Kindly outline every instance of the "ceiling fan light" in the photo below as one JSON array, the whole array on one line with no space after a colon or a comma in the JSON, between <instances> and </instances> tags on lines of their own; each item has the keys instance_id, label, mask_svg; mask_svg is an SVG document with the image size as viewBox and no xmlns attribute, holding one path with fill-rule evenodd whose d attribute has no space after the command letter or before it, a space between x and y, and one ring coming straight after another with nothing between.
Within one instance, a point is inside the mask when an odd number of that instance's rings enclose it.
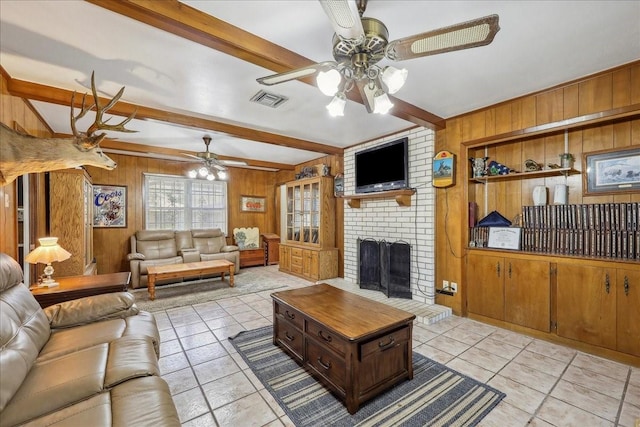
<instances>
[{"instance_id":1,"label":"ceiling fan light","mask_svg":"<svg viewBox=\"0 0 640 427\"><path fill-rule=\"evenodd\" d=\"M341 92L337 92L331 102L325 107L329 112L332 117L340 116L344 116L344 111L346 103L346 96Z\"/></svg>"},{"instance_id":2,"label":"ceiling fan light","mask_svg":"<svg viewBox=\"0 0 640 427\"><path fill-rule=\"evenodd\" d=\"M218 179L222 180L226 180L227 178L227 173L224 171L217 171Z\"/></svg>"},{"instance_id":3,"label":"ceiling fan light","mask_svg":"<svg viewBox=\"0 0 640 427\"><path fill-rule=\"evenodd\" d=\"M213 181L217 178L214 177L216 176L211 173L209 173L206 177L207 180L209 181Z\"/></svg>"},{"instance_id":4,"label":"ceiling fan light","mask_svg":"<svg viewBox=\"0 0 640 427\"><path fill-rule=\"evenodd\" d=\"M207 177L205 176L209 175L209 171L206 167L202 166L204 167L199 168L198 173L201 177Z\"/></svg>"},{"instance_id":5,"label":"ceiling fan light","mask_svg":"<svg viewBox=\"0 0 640 427\"><path fill-rule=\"evenodd\" d=\"M318 87L322 93L328 96L334 96L338 91L340 82L342 80L340 72L335 69L331 69L331 70L324 72L323 71L319 72L316 79Z\"/></svg>"},{"instance_id":6,"label":"ceiling fan light","mask_svg":"<svg viewBox=\"0 0 640 427\"><path fill-rule=\"evenodd\" d=\"M387 114L389 110L393 107L394 104L392 104L386 93L379 89L374 96L374 113L381 114Z\"/></svg>"},{"instance_id":7,"label":"ceiling fan light","mask_svg":"<svg viewBox=\"0 0 640 427\"><path fill-rule=\"evenodd\" d=\"M406 81L408 73L408 69L398 69L391 66L387 66L382 73L381 79L388 89L388 93L392 94L395 93L402 88Z\"/></svg>"},{"instance_id":8,"label":"ceiling fan light","mask_svg":"<svg viewBox=\"0 0 640 427\"><path fill-rule=\"evenodd\" d=\"M196 170L191 170L187 172L189 173L188 174L189 178L195 179L197 177L198 173L198 171Z\"/></svg>"}]
</instances>

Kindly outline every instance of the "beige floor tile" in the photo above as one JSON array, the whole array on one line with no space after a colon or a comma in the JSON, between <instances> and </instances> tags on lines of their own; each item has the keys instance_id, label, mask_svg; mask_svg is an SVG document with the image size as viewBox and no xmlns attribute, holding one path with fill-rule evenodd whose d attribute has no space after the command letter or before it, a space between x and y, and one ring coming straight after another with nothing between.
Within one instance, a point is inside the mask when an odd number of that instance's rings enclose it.
<instances>
[{"instance_id":1,"label":"beige floor tile","mask_svg":"<svg viewBox=\"0 0 640 427\"><path fill-rule=\"evenodd\" d=\"M636 385L632 383L628 384L624 399L627 402L640 406L640 385Z\"/></svg>"},{"instance_id":2,"label":"beige floor tile","mask_svg":"<svg viewBox=\"0 0 640 427\"><path fill-rule=\"evenodd\" d=\"M640 386L640 368L631 367L631 372L629 380L629 383L635 385Z\"/></svg>"},{"instance_id":3,"label":"beige floor tile","mask_svg":"<svg viewBox=\"0 0 640 427\"><path fill-rule=\"evenodd\" d=\"M457 358L456 358L446 363L447 366L453 369L478 381L485 383L491 379L495 374L495 373L482 368L467 361Z\"/></svg>"},{"instance_id":4,"label":"beige floor tile","mask_svg":"<svg viewBox=\"0 0 640 427\"><path fill-rule=\"evenodd\" d=\"M595 371L584 368L577 367L572 364L567 369L562 378L562 380L570 382L598 392L621 401L626 381L618 381L608 376L603 373L599 373Z\"/></svg>"},{"instance_id":5,"label":"beige floor tile","mask_svg":"<svg viewBox=\"0 0 640 427\"><path fill-rule=\"evenodd\" d=\"M239 324L233 324L217 329L213 330L214 334L219 341L226 340L230 337L234 337L241 331L245 330L243 326Z\"/></svg>"},{"instance_id":6,"label":"beige floor tile","mask_svg":"<svg viewBox=\"0 0 640 427\"><path fill-rule=\"evenodd\" d=\"M563 362L569 363L573 358L576 355L577 351L572 349L555 344L540 340L535 339L526 348L527 350L541 354Z\"/></svg>"},{"instance_id":7,"label":"beige floor tile","mask_svg":"<svg viewBox=\"0 0 640 427\"><path fill-rule=\"evenodd\" d=\"M222 427L234 427L238 426L249 427L259 427L274 421L278 418L266 402L262 398L260 394L256 392L232 402L226 405L214 410L214 416L218 423Z\"/></svg>"},{"instance_id":8,"label":"beige floor tile","mask_svg":"<svg viewBox=\"0 0 640 427\"><path fill-rule=\"evenodd\" d=\"M490 338L507 343L510 345L518 347L523 348L533 341L533 338L523 335L518 334L513 332L501 329L499 329L491 334Z\"/></svg>"},{"instance_id":9,"label":"beige floor tile","mask_svg":"<svg viewBox=\"0 0 640 427\"><path fill-rule=\"evenodd\" d=\"M192 369L190 367L167 374L162 376L168 384L172 395L176 395L199 386Z\"/></svg>"},{"instance_id":10,"label":"beige floor tile","mask_svg":"<svg viewBox=\"0 0 640 427\"><path fill-rule=\"evenodd\" d=\"M286 415L280 404L276 400L267 390L263 385L259 392L262 397L278 417L282 417Z\"/></svg>"},{"instance_id":11,"label":"beige floor tile","mask_svg":"<svg viewBox=\"0 0 640 427\"><path fill-rule=\"evenodd\" d=\"M257 328L268 326L272 326L272 321L263 317L261 317L252 321L244 322L240 325L246 330L258 329Z\"/></svg>"},{"instance_id":12,"label":"beige floor tile","mask_svg":"<svg viewBox=\"0 0 640 427\"><path fill-rule=\"evenodd\" d=\"M554 425L547 422L539 418L535 418L531 420L531 421L528 425L528 427L554 427Z\"/></svg>"},{"instance_id":13,"label":"beige floor tile","mask_svg":"<svg viewBox=\"0 0 640 427\"><path fill-rule=\"evenodd\" d=\"M495 327L478 322L476 321L470 320L464 324L464 328L470 331L483 336L488 336L495 332L498 329Z\"/></svg>"},{"instance_id":14,"label":"beige floor tile","mask_svg":"<svg viewBox=\"0 0 640 427\"><path fill-rule=\"evenodd\" d=\"M207 332L210 331L206 324L202 321L197 323L193 323L177 327L174 327L177 336L180 338Z\"/></svg>"},{"instance_id":15,"label":"beige floor tile","mask_svg":"<svg viewBox=\"0 0 640 427\"><path fill-rule=\"evenodd\" d=\"M228 298L217 300L218 304L225 309L229 307L246 304L242 301L242 300L236 297L230 297L232 298Z\"/></svg>"},{"instance_id":16,"label":"beige floor tile","mask_svg":"<svg viewBox=\"0 0 640 427\"><path fill-rule=\"evenodd\" d=\"M523 350L519 347L510 345L502 341L497 340L490 337L488 337L483 340L477 343L474 347L488 352L499 356L504 358L511 359Z\"/></svg>"},{"instance_id":17,"label":"beige floor tile","mask_svg":"<svg viewBox=\"0 0 640 427\"><path fill-rule=\"evenodd\" d=\"M529 414L533 415L541 404L547 394L542 393L510 379L496 374L487 384L491 386L505 393L506 393L505 401Z\"/></svg>"},{"instance_id":18,"label":"beige floor tile","mask_svg":"<svg viewBox=\"0 0 640 427\"><path fill-rule=\"evenodd\" d=\"M531 415L524 411L508 403L503 400L484 418L479 422L478 427L528 427L528 423L531 417Z\"/></svg>"},{"instance_id":19,"label":"beige floor tile","mask_svg":"<svg viewBox=\"0 0 640 427\"><path fill-rule=\"evenodd\" d=\"M226 312L233 316L233 315L237 315L248 311L253 311L250 306L243 302L239 304L231 306L223 307Z\"/></svg>"},{"instance_id":20,"label":"beige floor tile","mask_svg":"<svg viewBox=\"0 0 640 427\"><path fill-rule=\"evenodd\" d=\"M567 367L568 362L560 361L536 352L529 351L525 349L525 350L518 354L513 360L519 363L530 367L552 376L559 378Z\"/></svg>"},{"instance_id":21,"label":"beige floor tile","mask_svg":"<svg viewBox=\"0 0 640 427\"><path fill-rule=\"evenodd\" d=\"M213 333L208 330L207 331L200 333L179 338L179 340L186 351L194 348L199 347L210 344L217 343L217 341Z\"/></svg>"},{"instance_id":22,"label":"beige floor tile","mask_svg":"<svg viewBox=\"0 0 640 427\"><path fill-rule=\"evenodd\" d=\"M195 388L173 396L172 396L177 409L180 421L183 423L206 414L210 414L209 408L200 388Z\"/></svg>"},{"instance_id":23,"label":"beige floor tile","mask_svg":"<svg viewBox=\"0 0 640 427\"><path fill-rule=\"evenodd\" d=\"M201 316L202 320L209 320L216 319L222 317L228 316L228 313L221 307L217 306L217 307L213 309L200 312L199 310L199 315Z\"/></svg>"},{"instance_id":24,"label":"beige floor tile","mask_svg":"<svg viewBox=\"0 0 640 427\"><path fill-rule=\"evenodd\" d=\"M217 359L194 366L193 369L197 378L199 383L202 385L240 371L240 369L234 360L232 356L226 355Z\"/></svg>"},{"instance_id":25,"label":"beige floor tile","mask_svg":"<svg viewBox=\"0 0 640 427\"><path fill-rule=\"evenodd\" d=\"M210 405L214 410L230 403L236 400L244 397L256 392L256 389L245 375L241 372L237 372L206 384L202 386L205 396Z\"/></svg>"},{"instance_id":26,"label":"beige floor tile","mask_svg":"<svg viewBox=\"0 0 640 427\"><path fill-rule=\"evenodd\" d=\"M447 353L436 348L430 346L426 344L423 344L414 348L414 351L440 363L445 364L451 360L455 357L451 354Z\"/></svg>"},{"instance_id":27,"label":"beige floor tile","mask_svg":"<svg viewBox=\"0 0 640 427\"><path fill-rule=\"evenodd\" d=\"M476 344L480 341L486 337L470 331L459 325L458 327L451 329L441 334L445 337L467 344L468 346L472 346Z\"/></svg>"},{"instance_id":28,"label":"beige floor tile","mask_svg":"<svg viewBox=\"0 0 640 427\"><path fill-rule=\"evenodd\" d=\"M603 394L576 384L561 380L551 392L551 396L570 404L585 411L612 422L615 421L620 403L620 399L615 399Z\"/></svg>"},{"instance_id":29,"label":"beige floor tile","mask_svg":"<svg viewBox=\"0 0 640 427\"><path fill-rule=\"evenodd\" d=\"M552 397L548 397L543 404L535 416L557 427L613 427L614 423L599 417L591 413Z\"/></svg>"},{"instance_id":30,"label":"beige floor tile","mask_svg":"<svg viewBox=\"0 0 640 427\"><path fill-rule=\"evenodd\" d=\"M619 421L619 427L637 427L640 423L640 401L634 401L638 405L631 404L633 403L627 401L623 405Z\"/></svg>"},{"instance_id":31,"label":"beige floor tile","mask_svg":"<svg viewBox=\"0 0 640 427\"><path fill-rule=\"evenodd\" d=\"M496 373L502 369L509 361L509 360L483 350L473 347L458 356L460 358L488 370Z\"/></svg>"},{"instance_id":32,"label":"beige floor tile","mask_svg":"<svg viewBox=\"0 0 640 427\"><path fill-rule=\"evenodd\" d=\"M557 377L550 375L526 365L525 365L512 361L498 373L502 376L508 378L540 392L548 394L558 380Z\"/></svg>"},{"instance_id":33,"label":"beige floor tile","mask_svg":"<svg viewBox=\"0 0 640 427\"><path fill-rule=\"evenodd\" d=\"M211 344L200 347L194 348L186 351L186 354L192 366L194 366L224 356L228 354L226 350L220 343L216 342Z\"/></svg>"},{"instance_id":34,"label":"beige floor tile","mask_svg":"<svg viewBox=\"0 0 640 427\"><path fill-rule=\"evenodd\" d=\"M226 316L214 319L208 320L205 322L209 329L213 330L238 323L233 316L227 314Z\"/></svg>"},{"instance_id":35,"label":"beige floor tile","mask_svg":"<svg viewBox=\"0 0 640 427\"><path fill-rule=\"evenodd\" d=\"M618 363L599 357L579 352L572 362L572 365L578 367L587 369L593 372L597 372L619 381L626 382L629 374L629 366Z\"/></svg>"},{"instance_id":36,"label":"beige floor tile","mask_svg":"<svg viewBox=\"0 0 640 427\"><path fill-rule=\"evenodd\" d=\"M158 362L160 369L161 375L165 375L169 373L177 371L189 367L189 363L187 358L185 354L183 352L161 357Z\"/></svg>"},{"instance_id":37,"label":"beige floor tile","mask_svg":"<svg viewBox=\"0 0 640 427\"><path fill-rule=\"evenodd\" d=\"M161 330L159 332L160 340L161 342L173 340L177 339L177 336L174 329L172 327L171 329L167 329Z\"/></svg>"},{"instance_id":38,"label":"beige floor tile","mask_svg":"<svg viewBox=\"0 0 640 427\"><path fill-rule=\"evenodd\" d=\"M413 345L425 343L430 340L438 336L438 334L429 330L422 326L418 325L414 325L413 329L412 334Z\"/></svg>"},{"instance_id":39,"label":"beige floor tile","mask_svg":"<svg viewBox=\"0 0 640 427\"><path fill-rule=\"evenodd\" d=\"M452 355L457 356L465 351L471 347L469 345L462 342L451 339L445 336L437 336L435 339L429 340L426 344L431 347L437 348L438 350L443 351Z\"/></svg>"},{"instance_id":40,"label":"beige floor tile","mask_svg":"<svg viewBox=\"0 0 640 427\"><path fill-rule=\"evenodd\" d=\"M206 414L191 420L185 423L182 423L182 427L218 427L211 413Z\"/></svg>"},{"instance_id":41,"label":"beige floor tile","mask_svg":"<svg viewBox=\"0 0 640 427\"><path fill-rule=\"evenodd\" d=\"M160 356L166 356L172 354L178 353L183 351L182 347L179 340L172 340L168 341L160 341Z\"/></svg>"},{"instance_id":42,"label":"beige floor tile","mask_svg":"<svg viewBox=\"0 0 640 427\"><path fill-rule=\"evenodd\" d=\"M234 314L232 316L238 323L242 323L258 319L263 319L263 316L254 310L250 309Z\"/></svg>"}]
</instances>

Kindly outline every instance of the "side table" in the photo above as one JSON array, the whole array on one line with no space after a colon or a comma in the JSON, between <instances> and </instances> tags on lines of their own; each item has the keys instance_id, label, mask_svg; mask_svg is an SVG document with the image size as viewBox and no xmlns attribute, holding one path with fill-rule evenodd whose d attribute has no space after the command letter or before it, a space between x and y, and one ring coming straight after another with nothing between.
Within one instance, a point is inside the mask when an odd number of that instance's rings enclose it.
<instances>
[{"instance_id":1,"label":"side table","mask_svg":"<svg viewBox=\"0 0 640 427\"><path fill-rule=\"evenodd\" d=\"M265 265L279 264L279 250L280 236L273 234L262 234L263 243L264 251Z\"/></svg>"},{"instance_id":2,"label":"side table","mask_svg":"<svg viewBox=\"0 0 640 427\"><path fill-rule=\"evenodd\" d=\"M32 293L42 308L66 301L84 297L113 292L126 292L130 279L131 272L120 272L107 274L73 276L56 278L59 286L48 288L39 288L33 285L30 289Z\"/></svg>"}]
</instances>

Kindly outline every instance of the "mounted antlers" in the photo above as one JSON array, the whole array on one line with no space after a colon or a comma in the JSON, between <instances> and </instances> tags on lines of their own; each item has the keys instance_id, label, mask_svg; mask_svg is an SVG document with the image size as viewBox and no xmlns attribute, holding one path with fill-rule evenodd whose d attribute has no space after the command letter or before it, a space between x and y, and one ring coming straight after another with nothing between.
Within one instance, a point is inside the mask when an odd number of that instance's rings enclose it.
<instances>
[{"instance_id":1,"label":"mounted antlers","mask_svg":"<svg viewBox=\"0 0 640 427\"><path fill-rule=\"evenodd\" d=\"M125 128L126 124L134 118L136 112L118 124L109 125L103 118L103 114L116 104L124 92L124 87L104 106L100 106L94 79L94 73L92 73L91 84L94 103L90 106L86 106L86 94L83 96L81 110L78 115L74 117L75 91L71 98L71 127L74 137L64 138L39 138L21 134L2 124L0 128L0 186L13 182L18 176L29 173L36 173L71 168L83 165L90 165L109 170L114 169L117 165L112 159L105 155L99 147L99 143L106 137L106 133L92 135L98 130L109 130L123 132L137 132ZM76 127L76 120L81 118L95 106L96 116L94 122L84 134L78 131Z\"/></svg>"}]
</instances>

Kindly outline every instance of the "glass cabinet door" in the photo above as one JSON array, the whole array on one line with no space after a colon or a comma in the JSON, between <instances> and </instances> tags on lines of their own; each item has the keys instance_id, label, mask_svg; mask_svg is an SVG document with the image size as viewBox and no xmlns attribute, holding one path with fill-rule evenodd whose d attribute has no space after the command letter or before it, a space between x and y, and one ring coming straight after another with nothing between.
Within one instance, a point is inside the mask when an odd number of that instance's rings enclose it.
<instances>
[{"instance_id":1,"label":"glass cabinet door","mask_svg":"<svg viewBox=\"0 0 640 427\"><path fill-rule=\"evenodd\" d=\"M318 181L292 185L287 188L287 212L286 214L287 240L298 243L315 244L319 244L321 197L321 183Z\"/></svg>"}]
</instances>

